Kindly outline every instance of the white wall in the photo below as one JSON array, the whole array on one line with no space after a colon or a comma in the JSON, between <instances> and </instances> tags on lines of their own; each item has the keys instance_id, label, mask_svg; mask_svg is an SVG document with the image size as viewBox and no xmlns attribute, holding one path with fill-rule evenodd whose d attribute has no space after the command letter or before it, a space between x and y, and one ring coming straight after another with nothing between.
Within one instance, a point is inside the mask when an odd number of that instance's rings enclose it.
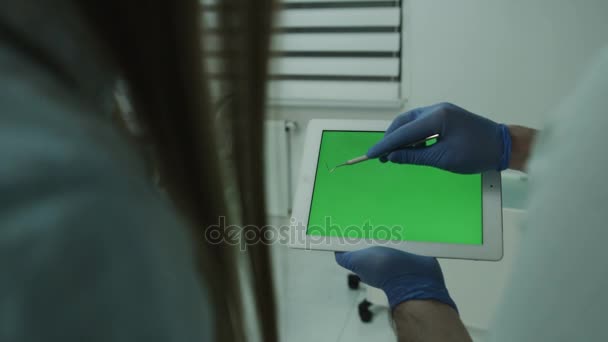
<instances>
[{"instance_id":1,"label":"white wall","mask_svg":"<svg viewBox=\"0 0 608 342\"><path fill-rule=\"evenodd\" d=\"M404 57L409 98L403 109L380 109L274 108L271 115L275 118L284 118L297 121L301 129L295 135L292 144L293 151L294 183L297 178L306 124L310 118L376 118L389 119L406 109L441 101L450 101L477 113L501 122L521 124L540 128L546 115L568 94L575 80L595 53L608 42L608 0L404 0L406 43ZM505 245L506 261L498 263L445 262L447 280L468 324L484 328L499 296L509 263L518 239L518 218L512 217L505 225ZM491 284L496 290L482 290L486 284Z\"/></svg>"}]
</instances>

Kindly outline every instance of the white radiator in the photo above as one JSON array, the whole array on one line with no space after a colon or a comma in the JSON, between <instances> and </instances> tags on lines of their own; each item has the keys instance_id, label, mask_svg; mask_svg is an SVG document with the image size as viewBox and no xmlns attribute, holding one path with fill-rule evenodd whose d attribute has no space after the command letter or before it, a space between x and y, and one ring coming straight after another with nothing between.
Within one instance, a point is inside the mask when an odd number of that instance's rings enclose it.
<instances>
[{"instance_id":1,"label":"white radiator","mask_svg":"<svg viewBox=\"0 0 608 342\"><path fill-rule=\"evenodd\" d=\"M267 215L273 216L288 217L291 208L290 171L290 133L294 127L291 123L284 120L267 120L265 123L265 174L266 199Z\"/></svg>"}]
</instances>

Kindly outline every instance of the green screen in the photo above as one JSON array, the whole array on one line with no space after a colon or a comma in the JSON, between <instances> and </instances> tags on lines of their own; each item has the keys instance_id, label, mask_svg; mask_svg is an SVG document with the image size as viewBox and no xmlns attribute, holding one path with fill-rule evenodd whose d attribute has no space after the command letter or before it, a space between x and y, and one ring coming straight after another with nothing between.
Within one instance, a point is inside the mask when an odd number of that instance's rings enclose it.
<instances>
[{"instance_id":1,"label":"green screen","mask_svg":"<svg viewBox=\"0 0 608 342\"><path fill-rule=\"evenodd\" d=\"M335 236L362 239L393 240L482 245L482 188L481 175L460 175L425 166L403 165L372 160L353 165L341 167L330 173L330 168L363 154L383 137L383 132L337 131L323 131L307 230L307 234L313 236Z\"/></svg>"}]
</instances>

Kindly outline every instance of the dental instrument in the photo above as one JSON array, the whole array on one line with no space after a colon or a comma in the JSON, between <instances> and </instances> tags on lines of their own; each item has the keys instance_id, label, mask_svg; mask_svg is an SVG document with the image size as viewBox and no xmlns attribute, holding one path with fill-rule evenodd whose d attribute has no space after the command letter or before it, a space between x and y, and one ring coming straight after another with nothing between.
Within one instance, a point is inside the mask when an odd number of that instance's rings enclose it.
<instances>
[{"instance_id":1,"label":"dental instrument","mask_svg":"<svg viewBox=\"0 0 608 342\"><path fill-rule=\"evenodd\" d=\"M430 141L439 139L439 134L434 134L423 139L406 145L395 149L396 150L407 148L415 148L426 147L427 145L426 143ZM358 157L351 159L330 169L329 168L326 162L326 168L328 168L329 173L333 173L336 169L343 166L347 166L356 164L375 158L369 158L366 154ZM379 158L386 157L390 152L379 157Z\"/></svg>"}]
</instances>

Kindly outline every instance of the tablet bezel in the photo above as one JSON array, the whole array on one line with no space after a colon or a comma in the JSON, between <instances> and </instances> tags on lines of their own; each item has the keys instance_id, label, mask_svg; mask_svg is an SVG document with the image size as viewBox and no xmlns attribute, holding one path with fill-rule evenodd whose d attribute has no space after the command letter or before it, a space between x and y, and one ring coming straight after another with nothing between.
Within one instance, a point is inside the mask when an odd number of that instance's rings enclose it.
<instances>
[{"instance_id":1,"label":"tablet bezel","mask_svg":"<svg viewBox=\"0 0 608 342\"><path fill-rule=\"evenodd\" d=\"M289 246L293 248L316 250L341 251L350 251L380 245L395 248L422 255L446 258L466 259L496 261L502 259L503 251L501 187L501 179L500 172L494 171L482 173L482 203L483 241L481 245L430 243L425 242L403 241L368 240L339 237L311 236L305 235L308 221L322 135L323 131L378 131L383 132L390 125L390 121L380 120L314 120L310 121L308 125L302 162L290 225L290 231Z\"/></svg>"}]
</instances>

